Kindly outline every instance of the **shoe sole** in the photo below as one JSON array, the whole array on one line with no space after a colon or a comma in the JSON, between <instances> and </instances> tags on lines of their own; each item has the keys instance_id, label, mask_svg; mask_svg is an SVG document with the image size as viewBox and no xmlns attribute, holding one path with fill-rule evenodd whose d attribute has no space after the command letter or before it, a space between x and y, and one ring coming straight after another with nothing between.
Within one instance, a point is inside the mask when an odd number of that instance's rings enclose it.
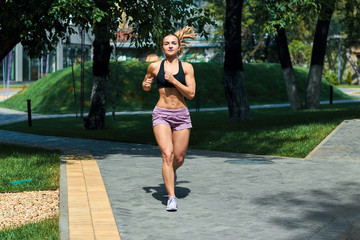
<instances>
[{"instance_id":1,"label":"shoe sole","mask_svg":"<svg viewBox=\"0 0 360 240\"><path fill-rule=\"evenodd\" d=\"M176 212L178 210L176 209L167 209L168 212Z\"/></svg>"}]
</instances>

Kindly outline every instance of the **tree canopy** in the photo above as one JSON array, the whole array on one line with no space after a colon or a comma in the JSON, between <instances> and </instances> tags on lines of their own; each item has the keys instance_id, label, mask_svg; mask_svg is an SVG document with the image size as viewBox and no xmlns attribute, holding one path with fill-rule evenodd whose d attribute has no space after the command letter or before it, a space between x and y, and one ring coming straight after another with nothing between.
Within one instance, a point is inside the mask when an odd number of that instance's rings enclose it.
<instances>
[{"instance_id":1,"label":"tree canopy","mask_svg":"<svg viewBox=\"0 0 360 240\"><path fill-rule=\"evenodd\" d=\"M132 31L132 42L138 47L155 49L162 35L167 32L172 32L185 25L191 25L195 27L200 34L206 36L205 25L213 23L209 18L209 10L205 11L197 6L192 0L177 1L173 0L132 1L128 0L123 1L117 0L50 0L46 1L40 0L8 0L0 2L0 8L3 12L0 16L0 58L4 58L17 43L21 42L25 49L29 51L29 56L39 56L42 51L53 50L56 43L60 40L65 40L69 33L73 33L78 26L88 28L106 18L109 24L109 32L113 34L118 28L119 22L123 21L123 14L127 15L125 19L131 27Z\"/></svg>"}]
</instances>

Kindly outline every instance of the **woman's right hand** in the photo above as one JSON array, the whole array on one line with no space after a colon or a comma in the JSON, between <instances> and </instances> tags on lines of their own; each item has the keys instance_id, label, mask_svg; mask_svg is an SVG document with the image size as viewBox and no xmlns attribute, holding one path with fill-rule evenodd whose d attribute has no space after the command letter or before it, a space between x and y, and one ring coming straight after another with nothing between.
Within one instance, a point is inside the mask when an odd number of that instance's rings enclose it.
<instances>
[{"instance_id":1,"label":"woman's right hand","mask_svg":"<svg viewBox=\"0 0 360 240\"><path fill-rule=\"evenodd\" d=\"M154 81L154 77L148 77L144 80L143 85L144 90L148 91L150 90L152 85Z\"/></svg>"},{"instance_id":2,"label":"woman's right hand","mask_svg":"<svg viewBox=\"0 0 360 240\"><path fill-rule=\"evenodd\" d=\"M162 62L158 61L150 64L147 69L147 72L144 79L142 83L142 86L145 91L150 91L152 85L156 76L156 72L160 71L159 70L160 64Z\"/></svg>"}]
</instances>

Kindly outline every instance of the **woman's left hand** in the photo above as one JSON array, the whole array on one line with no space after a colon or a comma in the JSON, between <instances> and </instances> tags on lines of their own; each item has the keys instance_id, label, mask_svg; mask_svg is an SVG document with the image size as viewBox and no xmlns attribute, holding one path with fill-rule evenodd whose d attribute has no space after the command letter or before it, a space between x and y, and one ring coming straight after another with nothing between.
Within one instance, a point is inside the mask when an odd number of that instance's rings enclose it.
<instances>
[{"instance_id":1,"label":"woman's left hand","mask_svg":"<svg viewBox=\"0 0 360 240\"><path fill-rule=\"evenodd\" d=\"M170 83L174 84L176 80L173 76L174 75L170 72L166 72L165 70L165 75L164 76L166 80Z\"/></svg>"}]
</instances>

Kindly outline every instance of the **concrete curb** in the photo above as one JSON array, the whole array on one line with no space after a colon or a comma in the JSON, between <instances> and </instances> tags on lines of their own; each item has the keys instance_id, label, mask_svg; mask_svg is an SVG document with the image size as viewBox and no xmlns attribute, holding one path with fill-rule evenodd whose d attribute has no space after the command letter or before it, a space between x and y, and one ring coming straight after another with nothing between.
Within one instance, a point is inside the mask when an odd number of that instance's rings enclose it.
<instances>
[{"instance_id":1,"label":"concrete curb","mask_svg":"<svg viewBox=\"0 0 360 240\"><path fill-rule=\"evenodd\" d=\"M60 188L59 192L60 196L59 209L59 219L60 239L63 240L68 240L69 238L69 229L68 208L68 204L67 183L66 166L66 162L63 150L61 153L60 166Z\"/></svg>"},{"instance_id":2,"label":"concrete curb","mask_svg":"<svg viewBox=\"0 0 360 240\"><path fill-rule=\"evenodd\" d=\"M305 158L306 159L308 159L322 146L338 131L345 123L349 121L350 120L345 120L339 124L329 135L314 148Z\"/></svg>"}]
</instances>

